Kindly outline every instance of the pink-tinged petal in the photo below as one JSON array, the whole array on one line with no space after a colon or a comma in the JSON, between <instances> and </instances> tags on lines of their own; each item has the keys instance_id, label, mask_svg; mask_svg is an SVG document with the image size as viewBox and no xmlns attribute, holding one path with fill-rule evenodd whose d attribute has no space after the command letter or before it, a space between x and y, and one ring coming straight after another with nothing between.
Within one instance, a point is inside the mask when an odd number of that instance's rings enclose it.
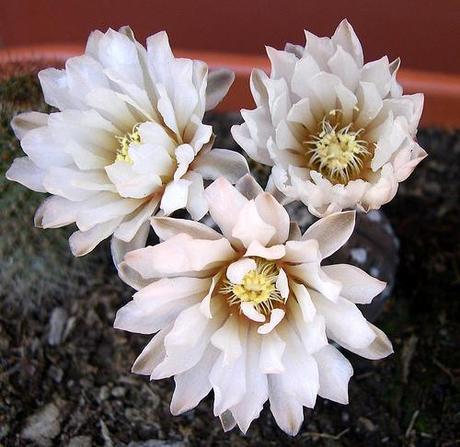
<instances>
[{"instance_id":1,"label":"pink-tinged petal","mask_svg":"<svg viewBox=\"0 0 460 447\"><path fill-rule=\"evenodd\" d=\"M156 332L170 323L184 310L200 302L209 288L210 282L209 278L203 279L182 277L173 279L164 278L151 284L134 294L133 300L118 310L114 324L115 328L137 333L150 334Z\"/></svg>"},{"instance_id":2,"label":"pink-tinged petal","mask_svg":"<svg viewBox=\"0 0 460 447\"><path fill-rule=\"evenodd\" d=\"M226 271L227 278L231 283L236 284L241 284L245 275L249 272L256 269L257 265L254 259L242 258L230 264Z\"/></svg>"},{"instance_id":3,"label":"pink-tinged petal","mask_svg":"<svg viewBox=\"0 0 460 447\"><path fill-rule=\"evenodd\" d=\"M299 279L301 283L302 283L308 287L316 290L321 293L330 300L334 302L336 301L341 291L341 283L335 281L326 274L318 263L306 263L292 266L287 266L285 267L290 277L292 276Z\"/></svg>"},{"instance_id":4,"label":"pink-tinged petal","mask_svg":"<svg viewBox=\"0 0 460 447\"><path fill-rule=\"evenodd\" d=\"M190 369L180 374L175 375L174 380L176 386L172 398L170 407L171 413L175 416L185 412L197 406L202 399L208 394L211 389L211 384L209 381L209 374L219 355L219 351L211 346L209 346L198 363Z\"/></svg>"},{"instance_id":5,"label":"pink-tinged petal","mask_svg":"<svg viewBox=\"0 0 460 447\"><path fill-rule=\"evenodd\" d=\"M232 230L232 236L242 242L245 247L248 247L255 240L259 241L262 245L266 246L276 233L276 228L263 220L258 212L256 204L254 201L248 201L241 210Z\"/></svg>"},{"instance_id":6,"label":"pink-tinged petal","mask_svg":"<svg viewBox=\"0 0 460 447\"><path fill-rule=\"evenodd\" d=\"M4 176L9 180L17 182L36 192L47 192L43 184L46 171L38 167L26 156L24 157L20 157L15 159L10 167Z\"/></svg>"},{"instance_id":7,"label":"pink-tinged petal","mask_svg":"<svg viewBox=\"0 0 460 447\"><path fill-rule=\"evenodd\" d=\"M282 298L287 299L289 295L289 285L287 276L284 270L280 268L279 273L276 282L276 287L280 293Z\"/></svg>"},{"instance_id":8,"label":"pink-tinged petal","mask_svg":"<svg viewBox=\"0 0 460 447\"><path fill-rule=\"evenodd\" d=\"M285 368L282 362L283 354L287 343L280 337L275 329L263 336L262 339L259 362L259 369L265 374L279 374L284 372Z\"/></svg>"},{"instance_id":9,"label":"pink-tinged petal","mask_svg":"<svg viewBox=\"0 0 460 447\"><path fill-rule=\"evenodd\" d=\"M239 317L234 315L230 315L224 324L212 335L211 340L212 345L221 351L223 355L222 364L230 366L243 354L242 341L240 337Z\"/></svg>"},{"instance_id":10,"label":"pink-tinged petal","mask_svg":"<svg viewBox=\"0 0 460 447\"><path fill-rule=\"evenodd\" d=\"M318 242L314 239L307 240L300 241L294 240L288 240L285 246L286 254L283 260L286 262L298 263L302 263L319 262L321 259Z\"/></svg>"},{"instance_id":11,"label":"pink-tinged petal","mask_svg":"<svg viewBox=\"0 0 460 447\"><path fill-rule=\"evenodd\" d=\"M386 357L394 352L391 341L388 338L380 329L370 323L368 323L369 328L375 333L375 337L374 341L367 346L363 348L356 348L352 347L346 343L344 343L342 339L332 334L330 338L340 344L346 349L362 357L372 360L376 360L381 359Z\"/></svg>"},{"instance_id":12,"label":"pink-tinged petal","mask_svg":"<svg viewBox=\"0 0 460 447\"><path fill-rule=\"evenodd\" d=\"M288 237L290 223L289 216L285 208L271 195L267 193L264 193L256 197L255 202L258 214L259 214L263 221L275 228L276 232L269 242L270 245L281 244L285 243Z\"/></svg>"},{"instance_id":13,"label":"pink-tinged petal","mask_svg":"<svg viewBox=\"0 0 460 447\"><path fill-rule=\"evenodd\" d=\"M347 211L348 212L335 213L319 220L307 229L303 236L303 240L313 239L318 241L320 251L323 259L328 257L344 245L348 240L354 230L355 222L355 212L351 211Z\"/></svg>"},{"instance_id":14,"label":"pink-tinged petal","mask_svg":"<svg viewBox=\"0 0 460 447\"><path fill-rule=\"evenodd\" d=\"M297 303L301 311L302 317L305 322L311 322L316 314L316 310L309 293L307 289L303 284L299 284L294 281L290 281L290 287L297 301Z\"/></svg>"},{"instance_id":15,"label":"pink-tinged petal","mask_svg":"<svg viewBox=\"0 0 460 447\"><path fill-rule=\"evenodd\" d=\"M232 260L235 254L229 243L226 239L221 239L212 241L206 240L195 240L185 234L179 234L155 246L151 246L131 252L126 255L125 261L128 265L136 270L145 278L151 278L160 277L166 275L176 275L182 272L199 272L215 268L224 262Z\"/></svg>"},{"instance_id":16,"label":"pink-tinged petal","mask_svg":"<svg viewBox=\"0 0 460 447\"><path fill-rule=\"evenodd\" d=\"M246 174L237 181L235 185L236 189L245 197L249 200L255 199L259 194L263 193L263 189L259 184L250 174Z\"/></svg>"},{"instance_id":17,"label":"pink-tinged petal","mask_svg":"<svg viewBox=\"0 0 460 447\"><path fill-rule=\"evenodd\" d=\"M232 231L238 219L239 214L244 206L248 201L245 197L224 178L220 178L215 181L205 190L205 194L208 201L210 215L214 221L220 228L225 237L232 242L236 242L238 245L242 245L232 237Z\"/></svg>"},{"instance_id":18,"label":"pink-tinged petal","mask_svg":"<svg viewBox=\"0 0 460 447\"><path fill-rule=\"evenodd\" d=\"M200 302L195 305L190 307L182 311L176 319L173 328L165 338L166 358L152 371L151 379L159 379L182 373L190 369L198 363L209 345L211 335L224 323L227 314L221 305L220 309L215 308L215 318L211 319L206 318L200 311Z\"/></svg>"},{"instance_id":19,"label":"pink-tinged petal","mask_svg":"<svg viewBox=\"0 0 460 447\"><path fill-rule=\"evenodd\" d=\"M268 375L270 408L277 423L282 430L291 435L295 435L299 430L303 420L303 405L313 409L315 404L317 392L319 387L318 370L315 359L305 352L299 339L296 333L290 329L288 325L284 324L279 326L279 333L286 343L286 347L283 357L284 372L280 374L272 374Z\"/></svg>"},{"instance_id":20,"label":"pink-tinged petal","mask_svg":"<svg viewBox=\"0 0 460 447\"><path fill-rule=\"evenodd\" d=\"M270 321L260 326L257 330L258 334L264 335L269 334L283 319L285 315L285 311L281 309L277 308L276 308L271 311L270 316Z\"/></svg>"},{"instance_id":21,"label":"pink-tinged petal","mask_svg":"<svg viewBox=\"0 0 460 447\"><path fill-rule=\"evenodd\" d=\"M241 310L243 314L251 320L253 321L262 323L265 322L265 316L261 313L256 310L254 306L255 305L250 302L243 302L240 307Z\"/></svg>"},{"instance_id":22,"label":"pink-tinged petal","mask_svg":"<svg viewBox=\"0 0 460 447\"><path fill-rule=\"evenodd\" d=\"M263 246L259 241L255 240L255 241L251 242L244 256L248 257L250 256L254 256L262 258L269 260L273 260L280 259L284 257L286 252L284 245L274 245L268 248Z\"/></svg>"},{"instance_id":23,"label":"pink-tinged petal","mask_svg":"<svg viewBox=\"0 0 460 447\"><path fill-rule=\"evenodd\" d=\"M214 415L219 415L223 413L227 410L236 405L242 400L247 391L246 384L246 350L248 326L240 323L239 329L240 333L242 349L243 353L231 364L228 364L225 360L225 354L221 353L210 373L209 378L213 388L214 394Z\"/></svg>"},{"instance_id":24,"label":"pink-tinged petal","mask_svg":"<svg viewBox=\"0 0 460 447\"><path fill-rule=\"evenodd\" d=\"M351 265L343 264L338 264L336 265L324 266L323 269L329 277L342 284L341 296L354 303L365 304L370 303L374 297L381 293L386 288L386 283L371 276L362 270Z\"/></svg>"},{"instance_id":25,"label":"pink-tinged petal","mask_svg":"<svg viewBox=\"0 0 460 447\"><path fill-rule=\"evenodd\" d=\"M237 422L240 429L243 433L246 433L252 421L258 417L263 408L264 404L268 398L268 390L267 377L259 368L259 357L261 350L261 338L256 332L254 327L251 327L248 334L246 352L246 389L250 390L237 405L232 407L231 410L233 416Z\"/></svg>"},{"instance_id":26,"label":"pink-tinged petal","mask_svg":"<svg viewBox=\"0 0 460 447\"><path fill-rule=\"evenodd\" d=\"M204 179L214 180L220 177L224 177L232 183L236 183L241 178L249 172L249 168L246 160L243 155L242 155L237 152L224 149L213 148L211 151L198 155L191 168L198 173L202 175Z\"/></svg>"},{"instance_id":27,"label":"pink-tinged petal","mask_svg":"<svg viewBox=\"0 0 460 447\"><path fill-rule=\"evenodd\" d=\"M375 340L376 336L373 330L369 327L368 323L356 305L345 299L340 297L336 302L332 302L311 289L310 293L312 300L319 314L325 316L327 330L336 341L340 344L344 343L356 349L362 349L370 345Z\"/></svg>"},{"instance_id":28,"label":"pink-tinged petal","mask_svg":"<svg viewBox=\"0 0 460 447\"><path fill-rule=\"evenodd\" d=\"M169 325L157 333L145 347L132 366L132 373L150 376L153 370L163 361L165 354L164 339L171 329L173 325Z\"/></svg>"},{"instance_id":29,"label":"pink-tinged petal","mask_svg":"<svg viewBox=\"0 0 460 447\"><path fill-rule=\"evenodd\" d=\"M318 367L319 375L319 387L318 394L322 397L343 404L348 404L348 384L350 379L353 374L353 368L349 361L332 345L327 345L319 351L314 354Z\"/></svg>"},{"instance_id":30,"label":"pink-tinged petal","mask_svg":"<svg viewBox=\"0 0 460 447\"><path fill-rule=\"evenodd\" d=\"M201 223L192 221L190 220L166 217L153 217L151 220L151 225L155 232L161 240L167 240L179 234L184 233L195 239L214 240L222 239L222 235L211 228Z\"/></svg>"},{"instance_id":31,"label":"pink-tinged petal","mask_svg":"<svg viewBox=\"0 0 460 447\"><path fill-rule=\"evenodd\" d=\"M208 76L206 92L206 111L210 110L215 108L220 101L224 98L231 86L235 78L235 74L231 71L227 69L216 69L209 72Z\"/></svg>"}]
</instances>

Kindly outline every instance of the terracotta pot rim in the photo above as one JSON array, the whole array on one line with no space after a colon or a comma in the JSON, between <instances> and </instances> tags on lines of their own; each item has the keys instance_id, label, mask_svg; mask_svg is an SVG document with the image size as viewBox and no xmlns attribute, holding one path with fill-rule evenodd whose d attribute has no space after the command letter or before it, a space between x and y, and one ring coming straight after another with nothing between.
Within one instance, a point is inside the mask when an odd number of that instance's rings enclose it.
<instances>
[{"instance_id":1,"label":"terracotta pot rim","mask_svg":"<svg viewBox=\"0 0 460 447\"><path fill-rule=\"evenodd\" d=\"M407 93L423 92L425 96L425 107L422 122L425 126L455 127L460 128L460 75L409 69L399 69L398 78ZM228 68L234 71L236 75L236 80L227 97L219 107L219 111L237 111L245 107L252 107L253 103L249 88L249 77L253 68L260 68L269 72L270 65L267 57L263 55L240 54L174 49L175 54L181 57L203 60L212 68ZM84 53L84 46L79 44L45 44L26 46L0 48L0 64L18 63L32 61L42 61L48 63L55 62L59 65L63 65L68 58Z\"/></svg>"}]
</instances>

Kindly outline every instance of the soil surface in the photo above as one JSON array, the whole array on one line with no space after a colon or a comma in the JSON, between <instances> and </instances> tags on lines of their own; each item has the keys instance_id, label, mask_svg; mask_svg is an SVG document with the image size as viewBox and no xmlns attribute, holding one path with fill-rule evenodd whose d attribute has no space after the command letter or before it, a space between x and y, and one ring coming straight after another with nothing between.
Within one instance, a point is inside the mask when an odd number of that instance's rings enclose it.
<instances>
[{"instance_id":1,"label":"soil surface","mask_svg":"<svg viewBox=\"0 0 460 447\"><path fill-rule=\"evenodd\" d=\"M4 173L14 157L22 154L7 124L15 113L26 110L47 110L34 78L17 68L0 83L0 279L0 446L90 446L169 447L196 446L286 446L307 445L330 446L460 446L459 340L460 244L460 133L426 129L420 130L418 139L430 154L402 186L396 198L383 209L400 241L400 260L394 288L377 323L393 341L395 354L380 361L365 360L347 353L356 372L350 383L350 403L347 407L319 398L314 411L305 410L305 421L298 436L292 439L278 429L267 407L245 436L236 430L225 434L212 414L212 396L208 396L196 409L178 417L170 416L169 405L173 388L172 379L149 383L147 379L130 373L131 365L148 340L146 336L125 333L111 328L116 310L129 299L132 291L118 279L111 264L107 242L82 259L73 259L66 244L70 229L40 230L33 228L33 212L43 196L4 180ZM229 134L230 125L238 121L238 115L208 116L218 136L217 147L236 147Z\"/></svg>"}]
</instances>

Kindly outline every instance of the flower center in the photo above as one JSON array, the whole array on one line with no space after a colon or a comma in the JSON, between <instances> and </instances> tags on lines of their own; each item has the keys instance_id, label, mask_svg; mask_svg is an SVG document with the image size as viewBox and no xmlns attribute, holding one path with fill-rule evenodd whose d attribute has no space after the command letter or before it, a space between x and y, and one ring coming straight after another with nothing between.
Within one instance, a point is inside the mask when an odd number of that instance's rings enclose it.
<instances>
[{"instance_id":1,"label":"flower center","mask_svg":"<svg viewBox=\"0 0 460 447\"><path fill-rule=\"evenodd\" d=\"M264 260L259 258L255 258L256 264L256 269L247 272L240 284L232 284L229 280L225 280L221 292L228 295L229 305L237 305L246 302L252 303L258 312L268 313L272 310L276 302L284 302L276 286L276 281L278 277L279 270L275 263Z\"/></svg>"},{"instance_id":2,"label":"flower center","mask_svg":"<svg viewBox=\"0 0 460 447\"><path fill-rule=\"evenodd\" d=\"M119 143L119 147L117 150L116 157L115 161L120 161L132 164L133 160L130 157L128 152L130 144L135 143L139 144L141 142L141 138L138 129L139 123L134 125L132 131L128 133L123 136L115 136Z\"/></svg>"},{"instance_id":3,"label":"flower center","mask_svg":"<svg viewBox=\"0 0 460 447\"><path fill-rule=\"evenodd\" d=\"M356 131L351 130L351 123L344 127L340 128L338 124L333 125L325 118L322 119L320 132L316 135L312 136L312 140L304 142L308 146L307 154L310 158L310 166L320 172L333 182L346 184L350 179L358 176L363 166L363 160L370 153L367 147L367 141L358 138L364 129L360 129Z\"/></svg>"}]
</instances>

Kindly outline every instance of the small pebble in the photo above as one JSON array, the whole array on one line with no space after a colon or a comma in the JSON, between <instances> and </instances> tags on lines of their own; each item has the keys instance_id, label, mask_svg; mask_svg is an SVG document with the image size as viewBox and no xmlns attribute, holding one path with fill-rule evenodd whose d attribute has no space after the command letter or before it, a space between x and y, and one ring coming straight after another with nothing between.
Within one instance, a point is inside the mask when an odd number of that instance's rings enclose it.
<instances>
[{"instance_id":1,"label":"small pebble","mask_svg":"<svg viewBox=\"0 0 460 447\"><path fill-rule=\"evenodd\" d=\"M52 312L50 320L50 327L48 337L48 343L52 346L59 345L62 341L65 326L67 319L67 313L65 309L61 307L56 307Z\"/></svg>"}]
</instances>

